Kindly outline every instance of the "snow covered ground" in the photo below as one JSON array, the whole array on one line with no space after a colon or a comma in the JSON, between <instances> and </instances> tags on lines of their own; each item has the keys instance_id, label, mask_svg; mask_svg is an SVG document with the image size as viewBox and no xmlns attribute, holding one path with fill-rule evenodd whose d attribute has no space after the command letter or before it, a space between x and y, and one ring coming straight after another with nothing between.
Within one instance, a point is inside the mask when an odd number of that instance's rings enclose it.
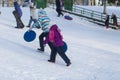
<instances>
[{"instance_id":1,"label":"snow covered ground","mask_svg":"<svg viewBox=\"0 0 120 80\"><path fill-rule=\"evenodd\" d=\"M45 53L41 53L36 50L39 46L39 42L38 37L42 30L38 29L32 29L37 32L37 36L34 41L29 43L24 41L23 37L24 33L29 29L27 28L19 29L15 29L14 26L16 26L16 22L12 12L15 8L7 8L5 7L0 9L2 13L0 16L0 80L119 80L120 78L120 36L120 30L106 29L105 27L94 24L84 20L82 18L72 15L73 19L72 21L65 20L63 17L56 17L57 13L53 9L47 8L45 9L48 15L60 28L64 37L64 41L66 41L68 45L68 50L66 53L71 60L72 64L68 67L64 66L66 65L59 55L57 55L55 64L47 62L49 58L50 52L50 50L48 46L46 46L45 51ZM29 8L22 8L23 14L22 19L25 25L27 25L29 20ZM115 9L117 8L113 8L113 10Z\"/></svg>"}]
</instances>

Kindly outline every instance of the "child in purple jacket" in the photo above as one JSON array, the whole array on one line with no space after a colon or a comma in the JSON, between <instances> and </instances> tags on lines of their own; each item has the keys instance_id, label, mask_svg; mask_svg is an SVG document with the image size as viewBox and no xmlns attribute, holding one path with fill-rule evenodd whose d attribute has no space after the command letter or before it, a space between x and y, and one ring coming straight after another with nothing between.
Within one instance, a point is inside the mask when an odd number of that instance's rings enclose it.
<instances>
[{"instance_id":1,"label":"child in purple jacket","mask_svg":"<svg viewBox=\"0 0 120 80\"><path fill-rule=\"evenodd\" d=\"M66 66L70 66L71 62L70 62L70 59L66 55L62 47L63 46L63 40L62 39L64 38L62 36L60 32L60 30L57 25L54 24L54 25L52 25L49 32L49 36L46 38L46 41L45 41L46 43L48 42L51 42L52 43L52 48L51 48L51 55L50 55L50 60L48 60L48 61L53 63L55 62L55 59L57 54L57 51L60 56L61 56L62 59L64 60L67 65ZM46 41L47 41L47 42Z\"/></svg>"}]
</instances>

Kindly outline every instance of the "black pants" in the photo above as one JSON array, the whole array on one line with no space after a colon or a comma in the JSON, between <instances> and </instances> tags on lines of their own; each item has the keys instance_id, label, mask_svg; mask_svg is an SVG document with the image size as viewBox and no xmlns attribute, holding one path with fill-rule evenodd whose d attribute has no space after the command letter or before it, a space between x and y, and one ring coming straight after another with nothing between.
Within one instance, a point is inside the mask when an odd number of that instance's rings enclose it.
<instances>
[{"instance_id":1,"label":"black pants","mask_svg":"<svg viewBox=\"0 0 120 80\"><path fill-rule=\"evenodd\" d=\"M51 46L51 50L50 59L51 61L55 62L56 57L57 53L58 53L65 62L65 63L69 64L67 63L70 63L70 61L68 57L66 55L62 48L62 46L58 47L54 47L52 43Z\"/></svg>"},{"instance_id":2,"label":"black pants","mask_svg":"<svg viewBox=\"0 0 120 80\"><path fill-rule=\"evenodd\" d=\"M48 36L49 32L42 32L39 37L39 41L40 47L43 51L44 49L44 38Z\"/></svg>"},{"instance_id":3,"label":"black pants","mask_svg":"<svg viewBox=\"0 0 120 80\"><path fill-rule=\"evenodd\" d=\"M58 12L58 18L61 14L63 16L62 10L60 8L56 8L57 14Z\"/></svg>"}]
</instances>

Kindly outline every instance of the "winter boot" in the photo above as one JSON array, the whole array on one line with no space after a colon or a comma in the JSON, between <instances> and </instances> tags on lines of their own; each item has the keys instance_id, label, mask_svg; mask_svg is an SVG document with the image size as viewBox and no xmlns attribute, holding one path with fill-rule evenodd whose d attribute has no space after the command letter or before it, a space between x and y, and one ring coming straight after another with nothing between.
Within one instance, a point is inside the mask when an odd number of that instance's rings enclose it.
<instances>
[{"instance_id":1,"label":"winter boot","mask_svg":"<svg viewBox=\"0 0 120 80\"><path fill-rule=\"evenodd\" d=\"M55 62L56 61L48 60L48 62L55 63Z\"/></svg>"},{"instance_id":2,"label":"winter boot","mask_svg":"<svg viewBox=\"0 0 120 80\"><path fill-rule=\"evenodd\" d=\"M70 63L67 63L66 67L67 65L67 67L71 65L71 62L68 62Z\"/></svg>"},{"instance_id":3,"label":"winter boot","mask_svg":"<svg viewBox=\"0 0 120 80\"><path fill-rule=\"evenodd\" d=\"M37 50L42 51L40 52L44 52L44 49L38 48Z\"/></svg>"}]
</instances>

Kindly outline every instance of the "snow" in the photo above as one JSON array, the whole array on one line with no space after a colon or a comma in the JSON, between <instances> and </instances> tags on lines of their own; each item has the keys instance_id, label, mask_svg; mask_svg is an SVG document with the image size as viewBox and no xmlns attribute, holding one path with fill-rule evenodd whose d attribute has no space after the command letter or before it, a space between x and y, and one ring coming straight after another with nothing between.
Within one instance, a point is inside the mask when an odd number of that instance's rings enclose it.
<instances>
[{"instance_id":1,"label":"snow","mask_svg":"<svg viewBox=\"0 0 120 80\"><path fill-rule=\"evenodd\" d=\"M119 10L120 7L116 6L106 6L106 10L107 14L112 15L112 13L116 14L117 17L120 17L120 13L119 15L120 9ZM103 13L104 8L103 10L104 7L103 6L81 6L79 7L83 7L83 8L92 10ZM79 6L79 5L78 4L78 6Z\"/></svg>"},{"instance_id":2,"label":"snow","mask_svg":"<svg viewBox=\"0 0 120 80\"><path fill-rule=\"evenodd\" d=\"M82 18L72 15L73 19L72 21L65 20L64 17L58 17L56 16L57 14L55 10L48 8L45 9L48 15L60 28L64 37L64 41L66 41L68 45L68 51L66 52L67 56L71 59L72 64L68 67L66 67L66 65L59 55L57 55L55 64L47 62L49 58L50 54L50 50L48 46L49 45L46 45L44 53L41 53L36 50L39 46L39 39L38 41L39 34L43 31L40 29L33 29L37 34L37 35L36 39L32 42L25 42L23 38L24 33L29 29L25 27L25 28L21 29L15 29L14 26L16 26L16 22L12 12L15 9L12 7L5 7L0 9L2 13L0 16L0 69L0 80L119 80L120 78L120 51L119 47L120 43L120 32L119 30L107 29L103 26L100 26L86 21ZM25 25L27 25L29 20L29 8L25 7L27 8L22 8L23 14L22 19ZM117 7L112 7L113 11Z\"/></svg>"}]
</instances>

